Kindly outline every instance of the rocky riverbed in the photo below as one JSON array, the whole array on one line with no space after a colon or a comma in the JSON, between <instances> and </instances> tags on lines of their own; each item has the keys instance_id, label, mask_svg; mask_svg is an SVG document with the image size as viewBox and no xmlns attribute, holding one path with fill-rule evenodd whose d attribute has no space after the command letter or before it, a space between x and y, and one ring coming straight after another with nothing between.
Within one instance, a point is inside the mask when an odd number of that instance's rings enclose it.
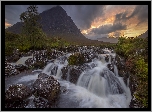
<instances>
[{"instance_id":1,"label":"rocky riverbed","mask_svg":"<svg viewBox=\"0 0 152 112\"><path fill-rule=\"evenodd\" d=\"M14 52L14 55L10 57L6 57L5 64L5 99L6 101L5 108L68 108L93 108L91 107L98 108L134 108L133 97L133 88L135 85L134 83L130 83L129 78L129 73L126 68L126 63L124 58L118 55L111 49L99 47L89 46L72 46L67 48L33 51L35 52L30 51L26 53L22 53L18 51L18 50ZM99 103L97 104L91 103L95 101ZM106 102L103 104L98 102Z\"/></svg>"}]
</instances>

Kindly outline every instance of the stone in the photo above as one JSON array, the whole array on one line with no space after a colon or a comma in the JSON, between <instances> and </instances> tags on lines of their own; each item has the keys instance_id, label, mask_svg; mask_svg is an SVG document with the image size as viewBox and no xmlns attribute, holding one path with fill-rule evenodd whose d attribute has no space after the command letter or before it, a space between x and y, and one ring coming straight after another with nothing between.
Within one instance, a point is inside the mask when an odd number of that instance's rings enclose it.
<instances>
[{"instance_id":1,"label":"stone","mask_svg":"<svg viewBox=\"0 0 152 112\"><path fill-rule=\"evenodd\" d=\"M15 65L15 68L19 71L21 72L27 70L27 67L21 64L17 64L19 65Z\"/></svg>"},{"instance_id":2,"label":"stone","mask_svg":"<svg viewBox=\"0 0 152 112\"><path fill-rule=\"evenodd\" d=\"M114 74L114 66L111 64L107 64L107 66L111 72L112 71Z\"/></svg>"},{"instance_id":3,"label":"stone","mask_svg":"<svg viewBox=\"0 0 152 112\"><path fill-rule=\"evenodd\" d=\"M5 67L5 76L10 76L19 74L20 72L16 69L15 68L13 65L7 63Z\"/></svg>"},{"instance_id":4,"label":"stone","mask_svg":"<svg viewBox=\"0 0 152 112\"><path fill-rule=\"evenodd\" d=\"M32 93L31 89L26 86L22 84L14 84L16 85L11 85L8 89L7 91L6 89L5 96L5 101L12 102L17 101L21 101L26 99L32 95Z\"/></svg>"},{"instance_id":5,"label":"stone","mask_svg":"<svg viewBox=\"0 0 152 112\"><path fill-rule=\"evenodd\" d=\"M52 106L51 102L48 101L48 100L41 97L37 97L39 98L34 98L34 100L33 101L36 108L52 108Z\"/></svg>"},{"instance_id":6,"label":"stone","mask_svg":"<svg viewBox=\"0 0 152 112\"><path fill-rule=\"evenodd\" d=\"M41 73L38 75L38 79L44 79L49 77L50 76L44 73Z\"/></svg>"},{"instance_id":7,"label":"stone","mask_svg":"<svg viewBox=\"0 0 152 112\"><path fill-rule=\"evenodd\" d=\"M27 104L28 106L29 100L22 100L24 101L19 101L9 102L5 102L5 108L26 108Z\"/></svg>"},{"instance_id":8,"label":"stone","mask_svg":"<svg viewBox=\"0 0 152 112\"><path fill-rule=\"evenodd\" d=\"M82 72L80 68L76 68L72 67L70 71L70 80L69 81L75 84L76 84L79 77Z\"/></svg>"},{"instance_id":9,"label":"stone","mask_svg":"<svg viewBox=\"0 0 152 112\"><path fill-rule=\"evenodd\" d=\"M51 76L47 77L49 78L40 78L35 81L33 85L34 92L34 96L37 97L42 97L48 100L48 101L52 101L56 99L57 98L59 93L60 93L60 85L58 81Z\"/></svg>"}]
</instances>

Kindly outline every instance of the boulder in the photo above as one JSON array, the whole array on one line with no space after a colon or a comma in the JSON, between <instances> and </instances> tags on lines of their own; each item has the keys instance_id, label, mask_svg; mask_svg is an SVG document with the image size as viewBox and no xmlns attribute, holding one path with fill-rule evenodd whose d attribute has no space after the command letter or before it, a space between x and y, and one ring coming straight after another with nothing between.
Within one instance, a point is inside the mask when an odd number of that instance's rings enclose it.
<instances>
[{"instance_id":1,"label":"boulder","mask_svg":"<svg viewBox=\"0 0 152 112\"><path fill-rule=\"evenodd\" d=\"M5 67L5 76L7 76L16 75L20 73L17 69L14 69L16 68L12 65L7 63Z\"/></svg>"},{"instance_id":2,"label":"boulder","mask_svg":"<svg viewBox=\"0 0 152 112\"><path fill-rule=\"evenodd\" d=\"M38 76L40 77L34 82L33 86L34 92L34 96L38 97L42 97L48 100L48 101L52 101L56 99L57 98L59 93L60 93L60 85L58 81L51 76L47 77L49 78L46 77L47 75L42 74Z\"/></svg>"},{"instance_id":3,"label":"boulder","mask_svg":"<svg viewBox=\"0 0 152 112\"><path fill-rule=\"evenodd\" d=\"M33 60L34 59L30 58L26 60L25 63L28 67L33 66Z\"/></svg>"},{"instance_id":4,"label":"boulder","mask_svg":"<svg viewBox=\"0 0 152 112\"><path fill-rule=\"evenodd\" d=\"M28 106L29 100L21 100L23 101L19 101L9 102L5 102L5 108L26 108L27 104Z\"/></svg>"},{"instance_id":5,"label":"boulder","mask_svg":"<svg viewBox=\"0 0 152 112\"><path fill-rule=\"evenodd\" d=\"M123 77L124 75L127 71L126 67L124 66L126 66L125 63L125 59L124 59L118 55L117 56L116 54L115 63L117 67L119 76Z\"/></svg>"},{"instance_id":6,"label":"boulder","mask_svg":"<svg viewBox=\"0 0 152 112\"><path fill-rule=\"evenodd\" d=\"M64 67L61 70L62 71L62 77L61 77L62 79L67 80L68 79L72 83L76 84L77 81L80 75L82 73L82 68L80 66L67 66L67 67ZM68 76L68 74L70 75ZM69 77L69 78L68 78Z\"/></svg>"},{"instance_id":7,"label":"boulder","mask_svg":"<svg viewBox=\"0 0 152 112\"><path fill-rule=\"evenodd\" d=\"M49 77L50 76L44 73L41 73L38 75L38 79L44 79Z\"/></svg>"},{"instance_id":8,"label":"boulder","mask_svg":"<svg viewBox=\"0 0 152 112\"><path fill-rule=\"evenodd\" d=\"M24 71L28 69L27 67L21 64L17 64L19 65L15 65L15 69L16 69L20 72Z\"/></svg>"},{"instance_id":9,"label":"boulder","mask_svg":"<svg viewBox=\"0 0 152 112\"><path fill-rule=\"evenodd\" d=\"M82 72L82 70L78 67L79 68L73 67L72 67L70 71L70 77L69 81L75 84L76 84L79 77Z\"/></svg>"},{"instance_id":10,"label":"boulder","mask_svg":"<svg viewBox=\"0 0 152 112\"><path fill-rule=\"evenodd\" d=\"M114 68L113 64L107 64L107 66L111 72L112 71L114 74Z\"/></svg>"},{"instance_id":11,"label":"boulder","mask_svg":"<svg viewBox=\"0 0 152 112\"><path fill-rule=\"evenodd\" d=\"M36 108L52 108L52 103L48 101L48 100L41 97L37 97L39 98L34 98L34 100L33 101Z\"/></svg>"},{"instance_id":12,"label":"boulder","mask_svg":"<svg viewBox=\"0 0 152 112\"><path fill-rule=\"evenodd\" d=\"M34 68L38 69L42 69L45 65L46 67L46 62L43 60L38 60L33 64Z\"/></svg>"},{"instance_id":13,"label":"boulder","mask_svg":"<svg viewBox=\"0 0 152 112\"><path fill-rule=\"evenodd\" d=\"M26 99L32 95L32 93L31 89L26 86L22 84L14 84L16 85L12 85L6 90L5 95L5 101L12 102L17 101L21 101Z\"/></svg>"},{"instance_id":14,"label":"boulder","mask_svg":"<svg viewBox=\"0 0 152 112\"><path fill-rule=\"evenodd\" d=\"M61 78L65 80L67 79L68 67L69 69L68 65L67 67L64 67L60 70L62 71L62 75Z\"/></svg>"}]
</instances>

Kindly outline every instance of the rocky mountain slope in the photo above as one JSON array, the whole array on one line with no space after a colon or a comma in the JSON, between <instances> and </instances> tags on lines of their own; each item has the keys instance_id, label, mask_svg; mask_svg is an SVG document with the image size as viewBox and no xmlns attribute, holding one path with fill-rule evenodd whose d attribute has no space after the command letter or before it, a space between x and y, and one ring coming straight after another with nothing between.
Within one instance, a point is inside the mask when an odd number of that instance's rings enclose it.
<instances>
[{"instance_id":1,"label":"rocky mountain slope","mask_svg":"<svg viewBox=\"0 0 152 112\"><path fill-rule=\"evenodd\" d=\"M98 43L102 43L95 40L90 40L85 37L77 27L73 21L70 16L68 16L65 10L60 6L57 6L45 11L44 10L41 14L40 12L41 20L39 22L41 23L43 31L48 35L46 36L53 37L60 37L64 38L64 39L72 42L89 43L93 43L97 42ZM22 24L21 22L17 22L17 23L10 27L5 30L7 30L14 33L21 33L21 28Z\"/></svg>"}]
</instances>

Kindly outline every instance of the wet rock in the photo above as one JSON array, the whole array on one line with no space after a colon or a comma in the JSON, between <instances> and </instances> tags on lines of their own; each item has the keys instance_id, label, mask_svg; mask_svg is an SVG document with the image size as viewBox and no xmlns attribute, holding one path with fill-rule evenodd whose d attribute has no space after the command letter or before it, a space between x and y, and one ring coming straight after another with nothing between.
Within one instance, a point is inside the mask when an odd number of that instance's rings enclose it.
<instances>
[{"instance_id":1,"label":"wet rock","mask_svg":"<svg viewBox=\"0 0 152 112\"><path fill-rule=\"evenodd\" d=\"M106 55L105 57L105 61L108 62L109 60L109 55Z\"/></svg>"},{"instance_id":2,"label":"wet rock","mask_svg":"<svg viewBox=\"0 0 152 112\"><path fill-rule=\"evenodd\" d=\"M106 70L104 70L101 74L101 76L105 78L107 80L109 89L106 90L110 90L108 91L112 94L122 94L124 91L122 86L121 85L121 84L117 78L115 77L113 72Z\"/></svg>"},{"instance_id":3,"label":"wet rock","mask_svg":"<svg viewBox=\"0 0 152 112\"><path fill-rule=\"evenodd\" d=\"M33 64L34 68L39 69L41 69L46 66L46 62L43 60L38 60Z\"/></svg>"},{"instance_id":4,"label":"wet rock","mask_svg":"<svg viewBox=\"0 0 152 112\"><path fill-rule=\"evenodd\" d=\"M34 66L33 65L34 61L32 60L34 59L30 58L26 60L25 63L28 67Z\"/></svg>"},{"instance_id":5,"label":"wet rock","mask_svg":"<svg viewBox=\"0 0 152 112\"><path fill-rule=\"evenodd\" d=\"M20 72L24 71L28 69L27 67L21 64L17 64L19 65L15 65L15 69L16 69Z\"/></svg>"},{"instance_id":6,"label":"wet rock","mask_svg":"<svg viewBox=\"0 0 152 112\"><path fill-rule=\"evenodd\" d=\"M60 93L60 85L58 81L56 80L51 76L47 77L49 78L43 78L45 79L41 78L40 80L40 78L35 81L33 85L34 91L34 96L38 97L42 97L48 100L48 101L52 101L56 99L57 98L59 93Z\"/></svg>"},{"instance_id":7,"label":"wet rock","mask_svg":"<svg viewBox=\"0 0 152 112\"><path fill-rule=\"evenodd\" d=\"M39 98L34 98L34 100L33 101L36 108L51 108L52 106L51 102L48 101L48 100L41 97L37 97Z\"/></svg>"},{"instance_id":8,"label":"wet rock","mask_svg":"<svg viewBox=\"0 0 152 112\"><path fill-rule=\"evenodd\" d=\"M26 86L22 84L14 84L16 85L11 85L8 89L7 91L6 89L5 96L5 101L9 102L20 101L24 100L31 96L32 94L32 93L31 89Z\"/></svg>"},{"instance_id":9,"label":"wet rock","mask_svg":"<svg viewBox=\"0 0 152 112\"><path fill-rule=\"evenodd\" d=\"M50 76L44 73L41 73L38 75L38 79L44 79L49 77Z\"/></svg>"},{"instance_id":10,"label":"wet rock","mask_svg":"<svg viewBox=\"0 0 152 112\"><path fill-rule=\"evenodd\" d=\"M90 67L88 64L84 63L83 65L78 68L81 69L83 71L88 70L95 67L96 66L93 62Z\"/></svg>"},{"instance_id":11,"label":"wet rock","mask_svg":"<svg viewBox=\"0 0 152 112\"><path fill-rule=\"evenodd\" d=\"M12 56L12 57L11 61L14 62L18 61L20 59L19 55L16 55Z\"/></svg>"},{"instance_id":12,"label":"wet rock","mask_svg":"<svg viewBox=\"0 0 152 112\"><path fill-rule=\"evenodd\" d=\"M13 65L6 63L5 70L5 76L10 76L19 74L20 72L16 69L15 68Z\"/></svg>"},{"instance_id":13,"label":"wet rock","mask_svg":"<svg viewBox=\"0 0 152 112\"><path fill-rule=\"evenodd\" d=\"M68 69L70 67L66 66L68 67L64 67L61 69L62 73L62 74L61 78L65 80L67 79Z\"/></svg>"},{"instance_id":14,"label":"wet rock","mask_svg":"<svg viewBox=\"0 0 152 112\"><path fill-rule=\"evenodd\" d=\"M21 100L23 101L19 101L9 102L5 102L5 108L26 108L27 104L28 106L29 100Z\"/></svg>"},{"instance_id":15,"label":"wet rock","mask_svg":"<svg viewBox=\"0 0 152 112\"><path fill-rule=\"evenodd\" d=\"M127 85L127 81L130 75L130 73L128 72L126 73L124 73L124 75L123 79L125 84Z\"/></svg>"},{"instance_id":16,"label":"wet rock","mask_svg":"<svg viewBox=\"0 0 152 112\"><path fill-rule=\"evenodd\" d=\"M86 61L84 55L84 54L77 52L69 56L68 61L69 65L81 65L85 63L86 63Z\"/></svg>"},{"instance_id":17,"label":"wet rock","mask_svg":"<svg viewBox=\"0 0 152 112\"><path fill-rule=\"evenodd\" d=\"M79 77L82 72L82 70L78 67L79 68L74 67L76 68L72 67L70 70L70 80L69 81L75 84L76 84L77 81Z\"/></svg>"},{"instance_id":18,"label":"wet rock","mask_svg":"<svg viewBox=\"0 0 152 112\"><path fill-rule=\"evenodd\" d=\"M125 63L125 59L124 59L118 55L117 56L116 54L115 63L117 67L119 76L123 77L124 75L127 71L126 67L124 66L126 66Z\"/></svg>"},{"instance_id":19,"label":"wet rock","mask_svg":"<svg viewBox=\"0 0 152 112\"><path fill-rule=\"evenodd\" d=\"M67 47L67 52L77 52L78 50L78 48L74 46L70 45L72 46Z\"/></svg>"},{"instance_id":20,"label":"wet rock","mask_svg":"<svg viewBox=\"0 0 152 112\"><path fill-rule=\"evenodd\" d=\"M58 67L56 64L52 69L51 72L52 75L56 75Z\"/></svg>"},{"instance_id":21,"label":"wet rock","mask_svg":"<svg viewBox=\"0 0 152 112\"><path fill-rule=\"evenodd\" d=\"M70 81L72 83L76 84L77 81L79 77L82 72L81 68L79 67L81 66L66 66L68 67L64 67L61 69L62 73L61 79L62 77L62 79ZM68 77L68 75L69 75L69 76Z\"/></svg>"},{"instance_id":22,"label":"wet rock","mask_svg":"<svg viewBox=\"0 0 152 112\"><path fill-rule=\"evenodd\" d=\"M112 71L114 74L114 66L111 64L107 64L107 66L111 72Z\"/></svg>"}]
</instances>

